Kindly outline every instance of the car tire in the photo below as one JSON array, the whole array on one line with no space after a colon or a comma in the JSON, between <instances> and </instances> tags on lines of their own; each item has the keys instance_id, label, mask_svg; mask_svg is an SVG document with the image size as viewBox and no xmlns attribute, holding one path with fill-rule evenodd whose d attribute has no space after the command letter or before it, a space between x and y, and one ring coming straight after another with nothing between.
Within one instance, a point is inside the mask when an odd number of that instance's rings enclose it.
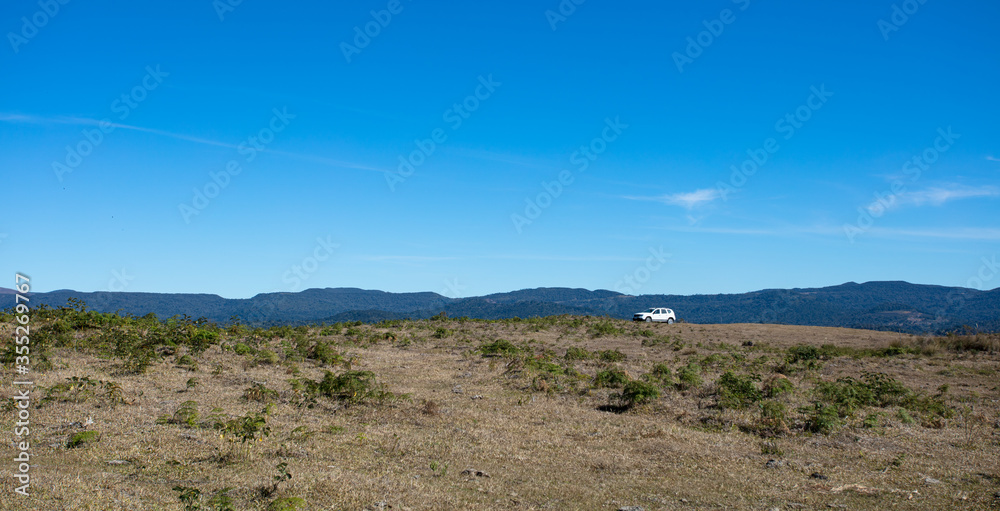
<instances>
[{"instance_id":1,"label":"car tire","mask_svg":"<svg viewBox=\"0 0 1000 511\"><path fill-rule=\"evenodd\" d=\"M668 324L673 324L674 322L675 321L671 318L670 317L667 321Z\"/></svg>"},{"instance_id":2,"label":"car tire","mask_svg":"<svg viewBox=\"0 0 1000 511\"><path fill-rule=\"evenodd\" d=\"M653 321L652 317L647 316L645 319L646 322L651 322Z\"/></svg>"}]
</instances>

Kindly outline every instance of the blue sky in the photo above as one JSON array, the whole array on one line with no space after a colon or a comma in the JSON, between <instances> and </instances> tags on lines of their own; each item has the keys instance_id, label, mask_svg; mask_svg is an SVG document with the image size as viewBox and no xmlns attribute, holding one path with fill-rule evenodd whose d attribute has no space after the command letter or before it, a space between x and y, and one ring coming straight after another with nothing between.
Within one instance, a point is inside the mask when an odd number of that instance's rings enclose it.
<instances>
[{"instance_id":1,"label":"blue sky","mask_svg":"<svg viewBox=\"0 0 1000 511\"><path fill-rule=\"evenodd\" d=\"M57 289L215 293L229 298L318 287L350 287L467 296L539 286L602 288L635 294L731 292L887 280L993 289L1000 229L1000 132L998 3L930 0L817 2L721 0L678 6L660 2L485 1L463 4L412 0L321 3L209 0L149 3L46 0L5 5L0 21L7 45L0 49L0 164L9 210L0 219L0 267L29 274L37 292Z\"/></svg>"}]
</instances>

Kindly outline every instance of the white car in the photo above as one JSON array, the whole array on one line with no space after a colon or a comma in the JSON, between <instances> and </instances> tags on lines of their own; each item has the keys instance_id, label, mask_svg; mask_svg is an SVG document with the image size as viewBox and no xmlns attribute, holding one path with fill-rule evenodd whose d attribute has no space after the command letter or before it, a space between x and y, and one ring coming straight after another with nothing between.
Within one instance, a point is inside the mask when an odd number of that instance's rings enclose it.
<instances>
[{"instance_id":1,"label":"white car","mask_svg":"<svg viewBox=\"0 0 1000 511\"><path fill-rule=\"evenodd\" d=\"M675 313L672 309L664 308L651 308L643 312L635 313L633 316L633 321L658 322L664 322L670 324L674 323L676 319Z\"/></svg>"}]
</instances>

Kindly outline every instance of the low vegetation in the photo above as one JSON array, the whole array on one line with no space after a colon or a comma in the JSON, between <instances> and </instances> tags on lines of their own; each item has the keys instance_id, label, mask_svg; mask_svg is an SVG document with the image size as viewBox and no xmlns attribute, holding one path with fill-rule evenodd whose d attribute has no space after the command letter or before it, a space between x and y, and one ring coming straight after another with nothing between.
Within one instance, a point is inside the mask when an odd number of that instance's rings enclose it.
<instances>
[{"instance_id":1,"label":"low vegetation","mask_svg":"<svg viewBox=\"0 0 1000 511\"><path fill-rule=\"evenodd\" d=\"M616 509L629 505L658 510L684 506L744 509L845 506L850 509L987 507L994 504L1000 452L1000 336L973 333L934 337L840 329L760 325L636 324L604 318L560 316L490 321L436 316L428 320L258 328L179 317L165 319L96 313L77 301L62 308L35 310L32 316L35 462L45 475L35 495L40 508L61 508L68 501L81 508L144 508L221 510L390 509ZM5 395L12 395L13 331L16 323L3 312L0 359L6 366ZM0 496L0 509L15 505L9 492ZM10 399L1 408L11 417L18 405Z\"/></svg>"}]
</instances>

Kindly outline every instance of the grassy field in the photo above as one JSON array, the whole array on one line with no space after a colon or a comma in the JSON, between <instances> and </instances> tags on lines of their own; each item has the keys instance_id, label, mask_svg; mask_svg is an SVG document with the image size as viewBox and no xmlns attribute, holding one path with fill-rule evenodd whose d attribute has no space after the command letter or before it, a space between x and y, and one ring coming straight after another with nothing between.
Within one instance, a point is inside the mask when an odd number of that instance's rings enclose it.
<instances>
[{"instance_id":1,"label":"grassy field","mask_svg":"<svg viewBox=\"0 0 1000 511\"><path fill-rule=\"evenodd\" d=\"M0 509L404 510L525 509L581 510L662 509L1000 509L1000 336L915 337L901 334L832 328L765 325L636 324L602 318L557 317L493 322L449 319L262 330L99 314L79 308L35 313L31 321L35 390L31 409L32 497L15 496L13 402L0 414L7 423ZM3 316L3 395L13 395L13 316Z\"/></svg>"}]
</instances>

